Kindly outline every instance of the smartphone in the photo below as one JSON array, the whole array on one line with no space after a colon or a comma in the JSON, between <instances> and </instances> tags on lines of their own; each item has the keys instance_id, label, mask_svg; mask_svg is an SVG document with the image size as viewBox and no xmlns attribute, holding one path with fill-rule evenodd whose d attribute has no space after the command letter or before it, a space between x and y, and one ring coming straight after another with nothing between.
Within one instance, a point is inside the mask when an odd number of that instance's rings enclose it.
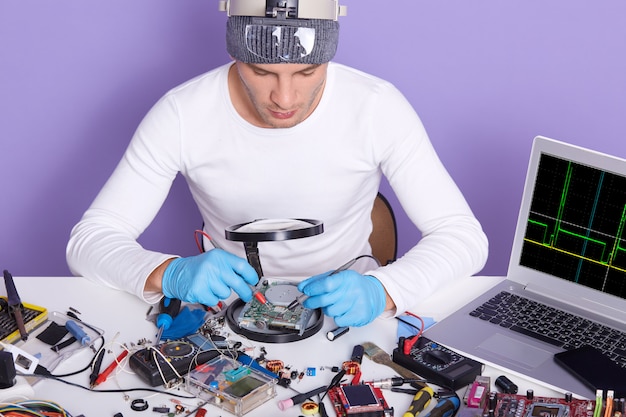
<instances>
[{"instance_id":1,"label":"smartphone","mask_svg":"<svg viewBox=\"0 0 626 417\"><path fill-rule=\"evenodd\" d=\"M585 345L579 348L555 354L554 357L555 362L568 371L574 376L593 390L602 390L606 393L607 390L613 390L615 394L614 397L619 398L626 396L626 370L618 365L598 350L589 345Z\"/></svg>"}]
</instances>

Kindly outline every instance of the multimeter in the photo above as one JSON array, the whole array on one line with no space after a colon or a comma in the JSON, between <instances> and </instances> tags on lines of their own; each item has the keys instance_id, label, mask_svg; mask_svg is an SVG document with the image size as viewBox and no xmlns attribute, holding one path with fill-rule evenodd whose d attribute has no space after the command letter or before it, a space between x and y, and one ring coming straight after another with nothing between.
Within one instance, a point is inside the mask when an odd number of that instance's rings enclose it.
<instances>
[{"instance_id":1,"label":"multimeter","mask_svg":"<svg viewBox=\"0 0 626 417\"><path fill-rule=\"evenodd\" d=\"M425 378L430 383L455 390L472 383L482 370L483 364L451 350L425 337L421 336L411 348L408 353L404 353L404 344L409 342L403 337L399 338L398 347L393 350L392 361L402 366Z\"/></svg>"}]
</instances>

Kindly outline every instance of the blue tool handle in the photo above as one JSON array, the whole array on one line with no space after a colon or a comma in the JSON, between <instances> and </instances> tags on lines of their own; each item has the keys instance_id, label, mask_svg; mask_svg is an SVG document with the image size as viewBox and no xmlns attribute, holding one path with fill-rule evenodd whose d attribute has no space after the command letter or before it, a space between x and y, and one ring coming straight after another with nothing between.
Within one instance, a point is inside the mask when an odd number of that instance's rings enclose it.
<instances>
[{"instance_id":1,"label":"blue tool handle","mask_svg":"<svg viewBox=\"0 0 626 417\"><path fill-rule=\"evenodd\" d=\"M460 405L460 401L458 397L446 397L448 398L441 399L434 408L427 413L425 417L449 417L453 415L458 410Z\"/></svg>"},{"instance_id":2,"label":"blue tool handle","mask_svg":"<svg viewBox=\"0 0 626 417\"><path fill-rule=\"evenodd\" d=\"M165 297L163 297L160 302L159 307L159 313L157 317L156 322L157 327L163 327L164 330L169 328L172 323L174 318L179 314L181 306L181 300Z\"/></svg>"},{"instance_id":3,"label":"blue tool handle","mask_svg":"<svg viewBox=\"0 0 626 417\"><path fill-rule=\"evenodd\" d=\"M68 330L83 346L89 344L91 341L90 337L86 333L75 321L71 320L66 320L65 326Z\"/></svg>"}]
</instances>

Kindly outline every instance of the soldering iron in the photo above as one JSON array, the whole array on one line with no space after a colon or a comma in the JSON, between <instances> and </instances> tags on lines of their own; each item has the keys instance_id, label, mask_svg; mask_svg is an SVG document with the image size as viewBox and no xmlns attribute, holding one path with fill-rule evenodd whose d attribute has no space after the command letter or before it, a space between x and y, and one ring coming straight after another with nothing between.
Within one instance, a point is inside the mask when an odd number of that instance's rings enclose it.
<instances>
[{"instance_id":1,"label":"soldering iron","mask_svg":"<svg viewBox=\"0 0 626 417\"><path fill-rule=\"evenodd\" d=\"M370 381L366 383L376 388L385 389L389 389L392 387L397 387L408 383L423 382L425 380L420 378L418 379L409 379L398 377L391 377L393 378L388 378Z\"/></svg>"}]
</instances>

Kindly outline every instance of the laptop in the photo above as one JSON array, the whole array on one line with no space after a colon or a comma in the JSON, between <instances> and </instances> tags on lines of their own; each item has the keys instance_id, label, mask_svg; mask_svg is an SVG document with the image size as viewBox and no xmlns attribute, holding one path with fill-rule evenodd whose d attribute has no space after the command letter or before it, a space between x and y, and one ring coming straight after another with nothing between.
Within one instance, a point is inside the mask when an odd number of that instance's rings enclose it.
<instances>
[{"instance_id":1,"label":"laptop","mask_svg":"<svg viewBox=\"0 0 626 417\"><path fill-rule=\"evenodd\" d=\"M615 355L626 352L626 218L626 160L544 137L539 136L534 139L507 275L504 280L465 306L428 329L425 336L464 355L516 375L524 376L557 391L591 399L596 398L593 388L555 361L553 355L576 348L576 344L591 345L599 349L616 350L605 354L626 370L626 360ZM522 324L510 325L508 317L492 318L494 305L503 298L513 300L522 296L527 306L513 308L522 315L515 320ZM533 328L543 319L534 315L539 309L536 302L552 308L546 317L552 328L539 334ZM571 342L557 341L557 334L568 332ZM578 325L580 316L585 324ZM592 320L595 324L590 325L586 320Z\"/></svg>"}]
</instances>

